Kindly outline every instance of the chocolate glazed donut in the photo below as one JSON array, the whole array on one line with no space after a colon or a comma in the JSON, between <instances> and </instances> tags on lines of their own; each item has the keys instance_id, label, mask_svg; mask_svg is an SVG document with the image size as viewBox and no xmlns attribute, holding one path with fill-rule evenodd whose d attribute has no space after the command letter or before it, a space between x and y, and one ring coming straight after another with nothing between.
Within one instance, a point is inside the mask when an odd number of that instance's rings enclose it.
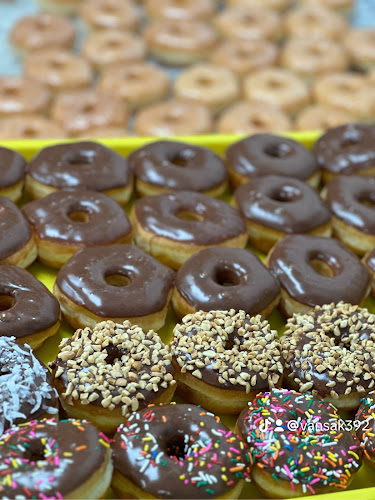
<instances>
[{"instance_id":1,"label":"chocolate glazed donut","mask_svg":"<svg viewBox=\"0 0 375 500\"><path fill-rule=\"evenodd\" d=\"M17 152L6 148L0 147L0 196L4 196L15 202L19 201L22 195L26 165L25 159Z\"/></svg>"},{"instance_id":2,"label":"chocolate glazed donut","mask_svg":"<svg viewBox=\"0 0 375 500\"><path fill-rule=\"evenodd\" d=\"M322 305L342 301L354 304L360 304L368 295L370 288L371 280L370 275L366 268L354 254L335 239L304 235L287 235L271 251L268 257L268 266L275 275L281 286L281 296L280 307L284 315L291 316L295 313L304 314L316 305Z\"/></svg>"},{"instance_id":3,"label":"chocolate glazed donut","mask_svg":"<svg viewBox=\"0 0 375 500\"><path fill-rule=\"evenodd\" d=\"M129 166L135 175L136 189L141 196L160 194L175 190L188 190L201 192L211 196L220 196L226 188L227 173L223 159L207 148L201 147L175 141L157 141L138 149L128 157Z\"/></svg>"},{"instance_id":4,"label":"chocolate glazed donut","mask_svg":"<svg viewBox=\"0 0 375 500\"><path fill-rule=\"evenodd\" d=\"M200 251L185 262L176 275L176 281L172 301L173 309L179 318L198 311L225 310L233 309L237 311L242 310L251 315L260 314L267 318L278 304L280 296L280 286L274 277L254 254L246 249L235 249L219 247L215 247Z\"/></svg>"},{"instance_id":5,"label":"chocolate glazed donut","mask_svg":"<svg viewBox=\"0 0 375 500\"><path fill-rule=\"evenodd\" d=\"M246 183L254 177L268 175L279 175L301 179L314 187L318 186L320 179L320 173L318 165L312 153L300 144L293 140L269 134L256 134L239 141L228 147L226 151L226 160L231 184L236 188L242 184Z\"/></svg>"},{"instance_id":6,"label":"chocolate glazed donut","mask_svg":"<svg viewBox=\"0 0 375 500\"><path fill-rule=\"evenodd\" d=\"M374 298L375 296L375 249L366 254L362 260L364 264L365 264L371 275L372 279L372 284L371 293Z\"/></svg>"}]
</instances>

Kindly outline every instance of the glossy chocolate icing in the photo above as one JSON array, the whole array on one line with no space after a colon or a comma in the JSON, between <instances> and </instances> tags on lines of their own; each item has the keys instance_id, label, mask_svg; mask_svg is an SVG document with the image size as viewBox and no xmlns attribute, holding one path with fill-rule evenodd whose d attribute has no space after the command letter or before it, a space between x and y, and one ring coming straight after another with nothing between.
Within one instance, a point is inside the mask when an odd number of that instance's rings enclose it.
<instances>
[{"instance_id":1,"label":"glossy chocolate icing","mask_svg":"<svg viewBox=\"0 0 375 500\"><path fill-rule=\"evenodd\" d=\"M235 309L236 311L243 310L247 313L254 315L264 310L271 302L275 300L280 292L280 287L277 281L256 255L246 249L237 249L219 247L205 249L195 254L183 264L177 273L175 286L182 297L197 310L209 311L214 310L224 310Z\"/></svg>"},{"instance_id":2,"label":"glossy chocolate icing","mask_svg":"<svg viewBox=\"0 0 375 500\"><path fill-rule=\"evenodd\" d=\"M375 179L371 177L357 176L339 176L332 180L327 187L327 194L326 199L332 214L346 224L354 227L358 230L364 233L375 235ZM362 202L368 202L372 205L366 205Z\"/></svg>"},{"instance_id":3,"label":"glossy chocolate icing","mask_svg":"<svg viewBox=\"0 0 375 500\"><path fill-rule=\"evenodd\" d=\"M0 147L0 188L5 188L13 185L17 183L23 179L25 174L26 162L22 155L16 152L4 147Z\"/></svg>"},{"instance_id":4,"label":"glossy chocolate icing","mask_svg":"<svg viewBox=\"0 0 375 500\"><path fill-rule=\"evenodd\" d=\"M174 282L174 272L163 265L134 245L113 245L106 247L96 247L88 248L78 251L63 267L59 272L56 279L56 283L60 290L74 302L95 314L104 318L138 317L159 312L164 308ZM126 286L114 286L107 283L105 277L115 274L119 274L128 278L131 282Z\"/></svg>"},{"instance_id":5,"label":"glossy chocolate icing","mask_svg":"<svg viewBox=\"0 0 375 500\"><path fill-rule=\"evenodd\" d=\"M26 219L16 205L12 201L5 197L0 196L0 261L3 261L19 250L28 243L32 236L31 229Z\"/></svg>"},{"instance_id":6,"label":"glossy chocolate icing","mask_svg":"<svg viewBox=\"0 0 375 500\"><path fill-rule=\"evenodd\" d=\"M128 235L132 230L130 222L126 214L119 204L109 197L101 193L90 191L69 191L61 190L53 193L39 200L34 201L24 206L22 210L29 222L40 239L53 241L64 244L84 246L94 246L114 242ZM68 216L75 212L84 212L89 218L88 222L76 221Z\"/></svg>"},{"instance_id":7,"label":"glossy chocolate icing","mask_svg":"<svg viewBox=\"0 0 375 500\"><path fill-rule=\"evenodd\" d=\"M227 174L225 165L222 159L208 148L201 147L175 141L157 141L141 148L132 153L128 158L129 166L134 173L136 178L148 184L162 188L172 190L208 191L226 182Z\"/></svg>"},{"instance_id":8,"label":"glossy chocolate icing","mask_svg":"<svg viewBox=\"0 0 375 500\"><path fill-rule=\"evenodd\" d=\"M213 245L221 243L226 240L237 237L246 232L246 225L239 212L224 201L191 191L183 191L175 193L145 197L138 200L135 205L135 215L142 228L156 236L184 243L199 245ZM184 212L195 214L200 220L183 220L177 215Z\"/></svg>"},{"instance_id":9,"label":"glossy chocolate icing","mask_svg":"<svg viewBox=\"0 0 375 500\"><path fill-rule=\"evenodd\" d=\"M30 161L27 167L27 173L36 181L58 189L71 188L77 188L98 191L108 190L127 186L131 179L131 175L125 158L116 152L98 143L86 141L52 146L43 149Z\"/></svg>"},{"instance_id":10,"label":"glossy chocolate icing","mask_svg":"<svg viewBox=\"0 0 375 500\"><path fill-rule=\"evenodd\" d=\"M57 421L51 419L42 421L34 421L22 427L15 427L9 430L0 442L0 460L3 465L0 469L0 491L2 498L63 498L90 479L97 480L96 475L105 462L108 449L107 439L91 424L87 422L70 420Z\"/></svg>"},{"instance_id":11,"label":"glossy chocolate icing","mask_svg":"<svg viewBox=\"0 0 375 500\"><path fill-rule=\"evenodd\" d=\"M364 261L365 265L374 273L375 273L375 249L373 250L365 256Z\"/></svg>"},{"instance_id":12,"label":"glossy chocolate icing","mask_svg":"<svg viewBox=\"0 0 375 500\"><path fill-rule=\"evenodd\" d=\"M375 166L375 126L366 124L351 124L340 126L330 130L323 135L315 144L313 150L316 160L321 168L334 174L352 174Z\"/></svg>"},{"instance_id":13,"label":"glossy chocolate icing","mask_svg":"<svg viewBox=\"0 0 375 500\"><path fill-rule=\"evenodd\" d=\"M361 424L359 428L356 433L358 438L361 442L361 447L364 449L366 457L373 461L374 461L375 457L375 420L374 416L375 412L375 393L373 390L365 397L355 417L357 421Z\"/></svg>"},{"instance_id":14,"label":"glossy chocolate icing","mask_svg":"<svg viewBox=\"0 0 375 500\"><path fill-rule=\"evenodd\" d=\"M250 178L258 176L271 175L279 175L297 178L304 180L308 179L317 172L318 166L311 152L306 149L305 147L293 140L270 134L256 134L239 141L229 146L226 152L226 159L230 167L240 174Z\"/></svg>"},{"instance_id":15,"label":"glossy chocolate icing","mask_svg":"<svg viewBox=\"0 0 375 500\"><path fill-rule=\"evenodd\" d=\"M182 404L151 407L144 409L131 415L127 422L122 425L114 438L113 451L114 468L143 491L157 498L185 499L206 498L217 498L230 494L231 489L235 487L241 479L249 479L249 460L241 440L212 414L197 406ZM145 451L146 439L150 439L149 451Z\"/></svg>"},{"instance_id":16,"label":"glossy chocolate icing","mask_svg":"<svg viewBox=\"0 0 375 500\"><path fill-rule=\"evenodd\" d=\"M8 296L12 299L12 304L10 308L1 308L0 313L0 336L15 337L22 340L23 337L38 333L51 327L59 321L60 313L60 307L57 300L42 283L26 270L13 266L2 264L0 267L0 296Z\"/></svg>"},{"instance_id":17,"label":"glossy chocolate icing","mask_svg":"<svg viewBox=\"0 0 375 500\"><path fill-rule=\"evenodd\" d=\"M366 268L354 254L337 240L330 238L317 237L309 235L287 235L274 248L269 258L269 267L279 281L280 285L294 300L310 306L321 305L333 302L337 303L342 300L354 304L359 304L367 295L370 284L370 275ZM325 276L317 272L310 263L315 259L325 262L331 269L333 276Z\"/></svg>"},{"instance_id":18,"label":"glossy chocolate icing","mask_svg":"<svg viewBox=\"0 0 375 500\"><path fill-rule=\"evenodd\" d=\"M305 233L330 222L330 214L328 208L315 189L297 179L274 175L255 178L250 182L239 187L235 192L234 197L241 212L246 219L252 222L287 233Z\"/></svg>"}]
</instances>

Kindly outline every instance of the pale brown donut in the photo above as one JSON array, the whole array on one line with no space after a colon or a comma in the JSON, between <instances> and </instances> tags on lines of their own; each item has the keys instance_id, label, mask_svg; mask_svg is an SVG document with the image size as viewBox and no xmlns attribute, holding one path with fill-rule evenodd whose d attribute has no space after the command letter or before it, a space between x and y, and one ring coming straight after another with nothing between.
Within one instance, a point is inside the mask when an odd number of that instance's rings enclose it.
<instances>
[{"instance_id":1,"label":"pale brown donut","mask_svg":"<svg viewBox=\"0 0 375 500\"><path fill-rule=\"evenodd\" d=\"M375 69L375 29L369 29L360 28L350 30L344 41L344 45L349 54L353 65L358 69L367 71Z\"/></svg>"},{"instance_id":2,"label":"pale brown donut","mask_svg":"<svg viewBox=\"0 0 375 500\"><path fill-rule=\"evenodd\" d=\"M302 131L314 131L325 130L339 126L353 121L354 119L353 115L348 112L324 105L316 104L312 104L301 111L295 121L295 129Z\"/></svg>"},{"instance_id":3,"label":"pale brown donut","mask_svg":"<svg viewBox=\"0 0 375 500\"><path fill-rule=\"evenodd\" d=\"M179 21L209 20L215 11L215 2L212 0L159 0L158 1L152 0L145 0L145 8L148 16L154 19L164 18Z\"/></svg>"},{"instance_id":4,"label":"pale brown donut","mask_svg":"<svg viewBox=\"0 0 375 500\"><path fill-rule=\"evenodd\" d=\"M0 121L0 138L5 140L28 139L54 139L67 137L64 131L55 121L36 115L27 114L29 115L24 115L5 118Z\"/></svg>"},{"instance_id":5,"label":"pale brown donut","mask_svg":"<svg viewBox=\"0 0 375 500\"><path fill-rule=\"evenodd\" d=\"M49 107L51 95L47 88L40 83L24 77L14 76L5 76L0 78L0 116L13 116L21 114L36 113L40 115L45 114Z\"/></svg>"},{"instance_id":6,"label":"pale brown donut","mask_svg":"<svg viewBox=\"0 0 375 500\"><path fill-rule=\"evenodd\" d=\"M90 29L97 30L109 29L120 30L134 30L138 27L140 19L139 13L134 3L130 0L84 0L79 12L80 16Z\"/></svg>"}]
</instances>

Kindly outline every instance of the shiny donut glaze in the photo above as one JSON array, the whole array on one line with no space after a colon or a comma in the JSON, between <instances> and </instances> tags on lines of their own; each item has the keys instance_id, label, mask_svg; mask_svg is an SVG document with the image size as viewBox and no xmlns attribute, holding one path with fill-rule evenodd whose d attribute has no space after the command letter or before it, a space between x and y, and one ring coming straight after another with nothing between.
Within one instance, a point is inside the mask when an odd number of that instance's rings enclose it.
<instances>
[{"instance_id":1,"label":"shiny donut glaze","mask_svg":"<svg viewBox=\"0 0 375 500\"><path fill-rule=\"evenodd\" d=\"M61 292L68 296L72 301L99 316L117 318L142 316L161 311L165 305L174 281L174 272L163 265L134 245L114 245L106 247L96 247L80 250L64 265L57 275L56 282ZM130 280L130 284L124 287L110 285L105 281L106 276L117 274L125 276Z\"/></svg>"},{"instance_id":2,"label":"shiny donut glaze","mask_svg":"<svg viewBox=\"0 0 375 500\"><path fill-rule=\"evenodd\" d=\"M157 236L180 242L201 245L213 245L238 236L246 231L245 223L238 211L222 200L212 198L203 194L190 191L181 191L177 193L145 197L138 200L135 205L135 215L143 229ZM180 212L186 212L195 214L203 220L184 220L177 217Z\"/></svg>"},{"instance_id":3,"label":"shiny donut glaze","mask_svg":"<svg viewBox=\"0 0 375 500\"><path fill-rule=\"evenodd\" d=\"M360 468L362 455L358 440L349 430L345 430L345 425L334 407L310 396L283 389L274 389L270 392L259 394L240 415L237 424L240 434L248 443L255 466L261 468L271 474L275 485L281 480L289 482L293 491L300 486L305 494L315 494L317 489L332 486L342 489L346 487L352 475ZM294 426L297 421L298 427L287 428L290 421ZM263 427L265 431L259 431Z\"/></svg>"},{"instance_id":4,"label":"shiny donut glaze","mask_svg":"<svg viewBox=\"0 0 375 500\"><path fill-rule=\"evenodd\" d=\"M207 191L225 182L227 175L224 163L220 157L207 148L195 146L175 141L157 141L141 148L132 153L128 158L128 163L136 178L146 183L163 188L175 190Z\"/></svg>"},{"instance_id":5,"label":"shiny donut glaze","mask_svg":"<svg viewBox=\"0 0 375 500\"><path fill-rule=\"evenodd\" d=\"M274 248L269 259L269 267L278 279L280 284L294 300L310 306L321 305L342 300L354 304L359 303L366 297L370 283L370 275L366 268L354 254L338 241L334 239L307 235L287 235ZM315 270L310 263L314 259L322 261L330 267L334 275L331 277L322 275Z\"/></svg>"},{"instance_id":6,"label":"shiny donut glaze","mask_svg":"<svg viewBox=\"0 0 375 500\"><path fill-rule=\"evenodd\" d=\"M239 208L244 217L249 221L287 233L303 233L308 232L330 221L330 212L316 190L298 179L271 175L253 179L248 183L241 186L235 191L234 197Z\"/></svg>"},{"instance_id":7,"label":"shiny donut glaze","mask_svg":"<svg viewBox=\"0 0 375 500\"><path fill-rule=\"evenodd\" d=\"M0 458L3 465L8 464L0 470L0 493L3 498L40 498L61 499L98 474L106 459L108 453L109 443L108 438L98 431L95 426L85 421L65 420L58 422L53 419L40 421L34 420L26 425L9 429L0 439Z\"/></svg>"},{"instance_id":8,"label":"shiny donut glaze","mask_svg":"<svg viewBox=\"0 0 375 500\"><path fill-rule=\"evenodd\" d=\"M355 176L338 176L329 183L327 187L327 202L333 215L348 225L353 226L361 232L369 234L375 234L375 211L373 207L360 202L366 202L375 203L375 179L371 177Z\"/></svg>"},{"instance_id":9,"label":"shiny donut glaze","mask_svg":"<svg viewBox=\"0 0 375 500\"><path fill-rule=\"evenodd\" d=\"M0 336L15 337L21 340L26 336L38 333L51 327L59 321L60 315L60 309L58 301L46 287L30 273L23 269L13 266L2 264L0 267L0 296L9 296L13 299L13 303L9 309L0 310Z\"/></svg>"},{"instance_id":10,"label":"shiny donut glaze","mask_svg":"<svg viewBox=\"0 0 375 500\"><path fill-rule=\"evenodd\" d=\"M317 172L318 166L312 154L303 146L293 140L269 134L257 134L241 140L229 146L226 152L226 158L231 168L242 175L250 177L269 175L282 175L306 180Z\"/></svg>"},{"instance_id":11,"label":"shiny donut glaze","mask_svg":"<svg viewBox=\"0 0 375 500\"><path fill-rule=\"evenodd\" d=\"M7 198L0 196L0 232L1 236L0 245L0 261L3 261L16 252L29 242L32 237L31 229L26 219L16 205L12 201Z\"/></svg>"},{"instance_id":12,"label":"shiny donut glaze","mask_svg":"<svg viewBox=\"0 0 375 500\"><path fill-rule=\"evenodd\" d=\"M314 145L313 152L320 167L326 171L336 174L352 174L375 166L375 151L374 147L375 139L375 126L364 124L350 124L340 126L330 130L323 135Z\"/></svg>"},{"instance_id":13,"label":"shiny donut glaze","mask_svg":"<svg viewBox=\"0 0 375 500\"><path fill-rule=\"evenodd\" d=\"M22 209L26 217L38 236L42 240L51 240L65 244L84 246L94 246L114 242L130 234L132 229L130 222L126 214L119 204L109 197L101 193L90 191L66 191L62 190L53 193L39 200L34 201L26 205ZM68 216L75 212L84 212L89 218L88 222L75 221Z\"/></svg>"},{"instance_id":14,"label":"shiny donut glaze","mask_svg":"<svg viewBox=\"0 0 375 500\"><path fill-rule=\"evenodd\" d=\"M52 146L43 149L28 163L28 173L34 180L58 189L71 188L87 189L95 191L103 191L125 186L129 183L131 178L126 159L114 151L98 143L86 141Z\"/></svg>"},{"instance_id":15,"label":"shiny donut glaze","mask_svg":"<svg viewBox=\"0 0 375 500\"><path fill-rule=\"evenodd\" d=\"M58 401L57 393L52 384L52 377L49 371L33 354L31 348L27 345L22 346L17 344L14 337L8 338L1 336L0 341L0 435L9 427L41 416L46 413L54 414L58 411L55 407ZM0 469L0 494L1 490L1 467Z\"/></svg>"},{"instance_id":16,"label":"shiny donut glaze","mask_svg":"<svg viewBox=\"0 0 375 500\"><path fill-rule=\"evenodd\" d=\"M13 185L17 183L23 179L25 174L25 170L26 164L25 160L22 155L14 151L7 148L0 147L0 188L5 188Z\"/></svg>"},{"instance_id":17,"label":"shiny donut glaze","mask_svg":"<svg viewBox=\"0 0 375 500\"><path fill-rule=\"evenodd\" d=\"M374 416L375 412L375 406L374 391L372 391L364 398L360 407L355 417L356 421L359 421L361 425L357 431L357 436L361 442L361 447L363 448L365 457L371 461L375 461L375 442L374 438L375 434L375 420Z\"/></svg>"},{"instance_id":18,"label":"shiny donut glaze","mask_svg":"<svg viewBox=\"0 0 375 500\"><path fill-rule=\"evenodd\" d=\"M218 247L203 250L195 254L182 265L176 276L176 289L185 300L197 310L209 311L214 310L243 310L247 313L254 315L264 310L271 302L275 300L280 292L280 287L277 281L255 254L245 249L237 249ZM224 286L229 282L233 286Z\"/></svg>"},{"instance_id":19,"label":"shiny donut glaze","mask_svg":"<svg viewBox=\"0 0 375 500\"><path fill-rule=\"evenodd\" d=\"M233 432L220 422L219 418L199 407L184 404L148 407L131 415L127 422L120 426L114 440L113 450L114 466L117 470L143 491L158 498L217 498L229 493L241 479L249 480L249 458L242 442Z\"/></svg>"}]
</instances>

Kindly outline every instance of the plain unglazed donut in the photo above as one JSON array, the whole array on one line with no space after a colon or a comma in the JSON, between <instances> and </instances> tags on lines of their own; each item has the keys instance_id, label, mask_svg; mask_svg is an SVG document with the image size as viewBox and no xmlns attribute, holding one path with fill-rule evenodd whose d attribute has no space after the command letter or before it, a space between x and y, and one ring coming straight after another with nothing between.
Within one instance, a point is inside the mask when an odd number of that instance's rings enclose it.
<instances>
[{"instance_id":1,"label":"plain unglazed donut","mask_svg":"<svg viewBox=\"0 0 375 500\"><path fill-rule=\"evenodd\" d=\"M215 0L199 0L199 3L195 0L160 0L156 2L152 0L145 0L145 8L148 16L152 18L165 18L178 21L191 20L209 20L215 12Z\"/></svg>"},{"instance_id":2,"label":"plain unglazed donut","mask_svg":"<svg viewBox=\"0 0 375 500\"><path fill-rule=\"evenodd\" d=\"M301 111L296 118L295 125L296 129L302 131L318 131L330 129L353 121L353 116L351 113L328 106L317 104L312 104Z\"/></svg>"},{"instance_id":3,"label":"plain unglazed donut","mask_svg":"<svg viewBox=\"0 0 375 500\"><path fill-rule=\"evenodd\" d=\"M15 151L0 146L0 196L3 196L15 202L19 201L22 195L23 191L26 166L26 162L23 156Z\"/></svg>"},{"instance_id":4,"label":"plain unglazed donut","mask_svg":"<svg viewBox=\"0 0 375 500\"><path fill-rule=\"evenodd\" d=\"M357 68L361 70L367 71L375 69L375 29L356 28L358 29L351 29L345 38L344 43L345 47L349 54L353 65Z\"/></svg>"},{"instance_id":5,"label":"plain unglazed donut","mask_svg":"<svg viewBox=\"0 0 375 500\"><path fill-rule=\"evenodd\" d=\"M84 0L80 8L79 14L82 19L91 30L101 30L105 29L116 30L127 30L131 31L137 29L140 19L138 9L132 0Z\"/></svg>"},{"instance_id":6,"label":"plain unglazed donut","mask_svg":"<svg viewBox=\"0 0 375 500\"><path fill-rule=\"evenodd\" d=\"M37 114L44 115L47 111L49 107L51 95L47 88L40 83L24 77L14 76L5 76L0 78L0 117L6 117L24 114Z\"/></svg>"},{"instance_id":7,"label":"plain unglazed donut","mask_svg":"<svg viewBox=\"0 0 375 500\"><path fill-rule=\"evenodd\" d=\"M53 120L34 114L22 114L18 116L7 117L0 120L0 138L4 140L15 140L22 139L26 140L41 139L60 139L66 137L65 131Z\"/></svg>"}]
</instances>

